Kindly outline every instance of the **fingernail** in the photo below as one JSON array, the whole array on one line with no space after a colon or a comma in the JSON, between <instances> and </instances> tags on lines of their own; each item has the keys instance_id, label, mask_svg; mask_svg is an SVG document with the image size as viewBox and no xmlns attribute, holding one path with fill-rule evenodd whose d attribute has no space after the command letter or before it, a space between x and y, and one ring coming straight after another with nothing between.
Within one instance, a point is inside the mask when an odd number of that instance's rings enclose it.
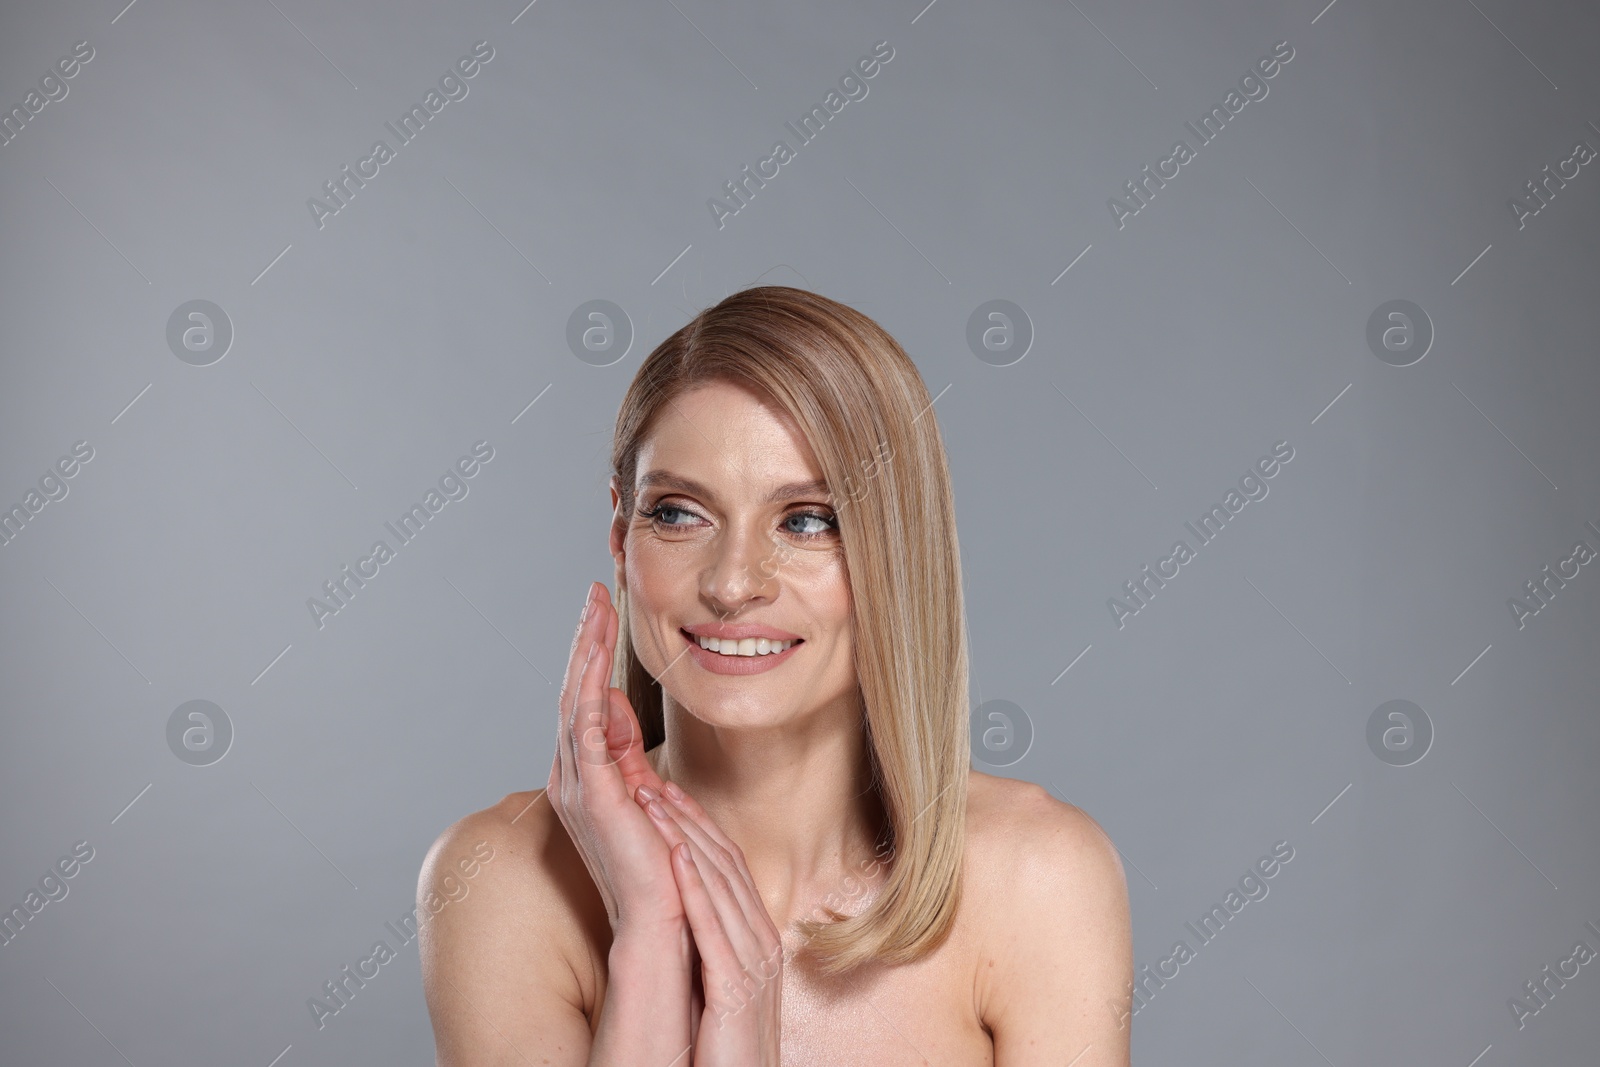
<instances>
[{"instance_id":1,"label":"fingernail","mask_svg":"<svg viewBox=\"0 0 1600 1067\"><path fill-rule=\"evenodd\" d=\"M640 785L636 792L636 796L647 802L655 799L657 795L654 790L645 785Z\"/></svg>"},{"instance_id":2,"label":"fingernail","mask_svg":"<svg viewBox=\"0 0 1600 1067\"><path fill-rule=\"evenodd\" d=\"M667 796L675 800L681 800L684 795L682 790L672 781L666 781L663 785L663 789Z\"/></svg>"},{"instance_id":3,"label":"fingernail","mask_svg":"<svg viewBox=\"0 0 1600 1067\"><path fill-rule=\"evenodd\" d=\"M664 808L658 800L651 800L647 806L647 808L652 815L661 819L665 819L667 814Z\"/></svg>"},{"instance_id":4,"label":"fingernail","mask_svg":"<svg viewBox=\"0 0 1600 1067\"><path fill-rule=\"evenodd\" d=\"M580 622L585 621L593 605L595 590L595 583L591 582L587 592L583 611Z\"/></svg>"}]
</instances>

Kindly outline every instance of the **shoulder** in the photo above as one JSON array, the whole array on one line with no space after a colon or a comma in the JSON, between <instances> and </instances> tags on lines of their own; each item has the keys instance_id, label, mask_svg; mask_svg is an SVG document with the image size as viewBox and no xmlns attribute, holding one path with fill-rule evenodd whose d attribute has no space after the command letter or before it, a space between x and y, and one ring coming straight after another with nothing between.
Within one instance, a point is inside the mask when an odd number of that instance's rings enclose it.
<instances>
[{"instance_id":1,"label":"shoulder","mask_svg":"<svg viewBox=\"0 0 1600 1067\"><path fill-rule=\"evenodd\" d=\"M1005 1065L1002 1046L1031 1042L1060 1043L1063 1062L1077 1056L1088 1042L1114 1048L1119 1030L1125 1047L1127 1029L1110 1008L1132 980L1131 926L1126 880L1120 855L1103 827L1083 809L1059 799L1038 784L973 772L969 786L969 881L982 922L975 991L981 1016L995 1037L998 1065Z\"/></svg>"},{"instance_id":2,"label":"shoulder","mask_svg":"<svg viewBox=\"0 0 1600 1067\"><path fill-rule=\"evenodd\" d=\"M463 817L446 828L429 847L419 872L416 900L424 989L439 1042L475 1040L479 1009L498 1019L536 1020L524 1005L541 1001L571 1024L582 1018L594 1001L596 977L589 948L596 923L608 929L602 903L562 824L540 789L509 794L496 804ZM545 1018L544 1023L559 1025L563 1020ZM533 989L548 995L529 999Z\"/></svg>"},{"instance_id":3,"label":"shoulder","mask_svg":"<svg viewBox=\"0 0 1600 1067\"><path fill-rule=\"evenodd\" d=\"M476 846L494 850L496 856L491 865L507 860L506 866L536 866L541 856L565 843L571 846L564 831L545 798L545 790L538 789L508 794L495 804L462 817L443 830L430 847L424 859L419 890L430 874L443 875L452 864L454 854L463 850L470 852Z\"/></svg>"},{"instance_id":4,"label":"shoulder","mask_svg":"<svg viewBox=\"0 0 1600 1067\"><path fill-rule=\"evenodd\" d=\"M1000 884L1012 885L1017 874L1026 874L1060 888L1069 888L1098 897L1126 888L1121 858L1107 832L1085 810L1059 799L1042 786L1028 781L998 777L972 771L969 781L968 844L980 866L979 881L984 873L998 874Z\"/></svg>"},{"instance_id":5,"label":"shoulder","mask_svg":"<svg viewBox=\"0 0 1600 1067\"><path fill-rule=\"evenodd\" d=\"M968 833L980 849L1006 851L1021 859L1035 857L1046 860L1068 856L1078 860L1110 865L1120 879L1121 875L1120 857L1105 830L1083 809L1061 800L1044 787L1030 781L1000 777L973 771L969 772Z\"/></svg>"},{"instance_id":6,"label":"shoulder","mask_svg":"<svg viewBox=\"0 0 1600 1067\"><path fill-rule=\"evenodd\" d=\"M589 931L596 916L604 923L604 908L586 868L542 789L510 793L496 804L463 817L445 829L427 851L418 879L419 919L424 905L442 918L447 905L470 894L480 898L483 904L472 912L472 919L492 919L497 925L530 926L549 921L568 929ZM480 873L469 876L469 855L481 859ZM452 881L465 883L457 889Z\"/></svg>"}]
</instances>

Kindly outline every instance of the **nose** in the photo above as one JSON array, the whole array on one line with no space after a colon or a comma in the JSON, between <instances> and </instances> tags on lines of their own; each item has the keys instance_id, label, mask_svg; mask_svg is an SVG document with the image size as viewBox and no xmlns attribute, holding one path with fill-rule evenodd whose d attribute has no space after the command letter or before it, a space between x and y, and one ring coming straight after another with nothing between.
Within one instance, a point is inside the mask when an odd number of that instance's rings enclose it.
<instances>
[{"instance_id":1,"label":"nose","mask_svg":"<svg viewBox=\"0 0 1600 1067\"><path fill-rule=\"evenodd\" d=\"M781 544L750 524L731 524L718 538L701 579L701 593L724 619L736 614L752 601L770 602L778 593L778 572L782 563Z\"/></svg>"}]
</instances>

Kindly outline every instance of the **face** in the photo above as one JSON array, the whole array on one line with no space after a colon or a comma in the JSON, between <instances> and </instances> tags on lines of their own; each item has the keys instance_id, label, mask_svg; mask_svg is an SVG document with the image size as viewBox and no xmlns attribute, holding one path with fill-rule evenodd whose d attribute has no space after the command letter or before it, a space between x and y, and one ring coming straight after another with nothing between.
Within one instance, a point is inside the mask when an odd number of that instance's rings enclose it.
<instances>
[{"instance_id":1,"label":"face","mask_svg":"<svg viewBox=\"0 0 1600 1067\"><path fill-rule=\"evenodd\" d=\"M786 414L740 386L717 381L683 393L663 409L637 457L634 513L615 515L610 538L619 588L626 586L633 650L668 698L710 725L734 727L778 726L828 707L856 707L857 686L852 657L851 597L837 517L808 444ZM718 634L721 650L706 650L700 640ZM798 639L781 653L781 640ZM613 481L613 508L620 501Z\"/></svg>"}]
</instances>

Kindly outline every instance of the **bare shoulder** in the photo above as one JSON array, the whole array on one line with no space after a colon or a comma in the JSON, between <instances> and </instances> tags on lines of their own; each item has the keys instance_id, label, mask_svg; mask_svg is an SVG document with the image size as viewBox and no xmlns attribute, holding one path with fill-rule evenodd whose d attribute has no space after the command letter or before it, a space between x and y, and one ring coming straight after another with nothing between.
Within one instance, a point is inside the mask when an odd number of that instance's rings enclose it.
<instances>
[{"instance_id":1,"label":"bare shoulder","mask_svg":"<svg viewBox=\"0 0 1600 1067\"><path fill-rule=\"evenodd\" d=\"M483 841L497 853L493 864L506 859L506 866L523 867L523 873L542 873L548 878L555 878L560 870L549 868L548 861L563 849L571 849L571 843L545 796L544 788L509 794L491 806L464 816L446 828L429 849L423 864L424 879L431 870L443 875L452 853L464 845L468 850Z\"/></svg>"},{"instance_id":2,"label":"bare shoulder","mask_svg":"<svg viewBox=\"0 0 1600 1067\"><path fill-rule=\"evenodd\" d=\"M444 918L456 902L473 895L479 902L476 907L455 909L456 927L470 928L487 922L497 937L526 934L540 936L546 957L552 947L564 950L579 947L579 939L562 936L563 931L574 935L591 933L596 919L607 928L603 905L579 855L542 789L510 793L496 804L458 819L441 833L425 856L418 882L419 920L426 909L431 919ZM471 855L488 855L478 876L468 879L461 858Z\"/></svg>"},{"instance_id":3,"label":"bare shoulder","mask_svg":"<svg viewBox=\"0 0 1600 1067\"><path fill-rule=\"evenodd\" d=\"M588 942L597 921L607 929L603 906L567 833L541 790L512 793L492 806L462 817L443 831L428 850L418 876L417 905L422 975L441 1065L498 1061L513 1048L528 1056L555 1040L568 1056L579 1043L587 1050L589 1006L593 1003L595 982Z\"/></svg>"},{"instance_id":4,"label":"bare shoulder","mask_svg":"<svg viewBox=\"0 0 1600 1067\"><path fill-rule=\"evenodd\" d=\"M1059 877L1074 875L1090 887L1097 883L1124 881L1120 856L1106 831L1083 809L1061 800L1036 783L970 771L967 830L973 857L1000 869L1002 883L1009 883L1015 865L1025 865L1031 873Z\"/></svg>"},{"instance_id":5,"label":"bare shoulder","mask_svg":"<svg viewBox=\"0 0 1600 1067\"><path fill-rule=\"evenodd\" d=\"M1120 854L1101 825L1083 809L1058 799L1040 785L973 772L969 780L968 869L981 929L975 989L980 1015L995 1041L997 1067L1046 1051L1065 1062L1092 1048L1078 1067L1126 1064L1129 1021L1113 1009L1132 980L1132 936L1126 881Z\"/></svg>"}]
</instances>

